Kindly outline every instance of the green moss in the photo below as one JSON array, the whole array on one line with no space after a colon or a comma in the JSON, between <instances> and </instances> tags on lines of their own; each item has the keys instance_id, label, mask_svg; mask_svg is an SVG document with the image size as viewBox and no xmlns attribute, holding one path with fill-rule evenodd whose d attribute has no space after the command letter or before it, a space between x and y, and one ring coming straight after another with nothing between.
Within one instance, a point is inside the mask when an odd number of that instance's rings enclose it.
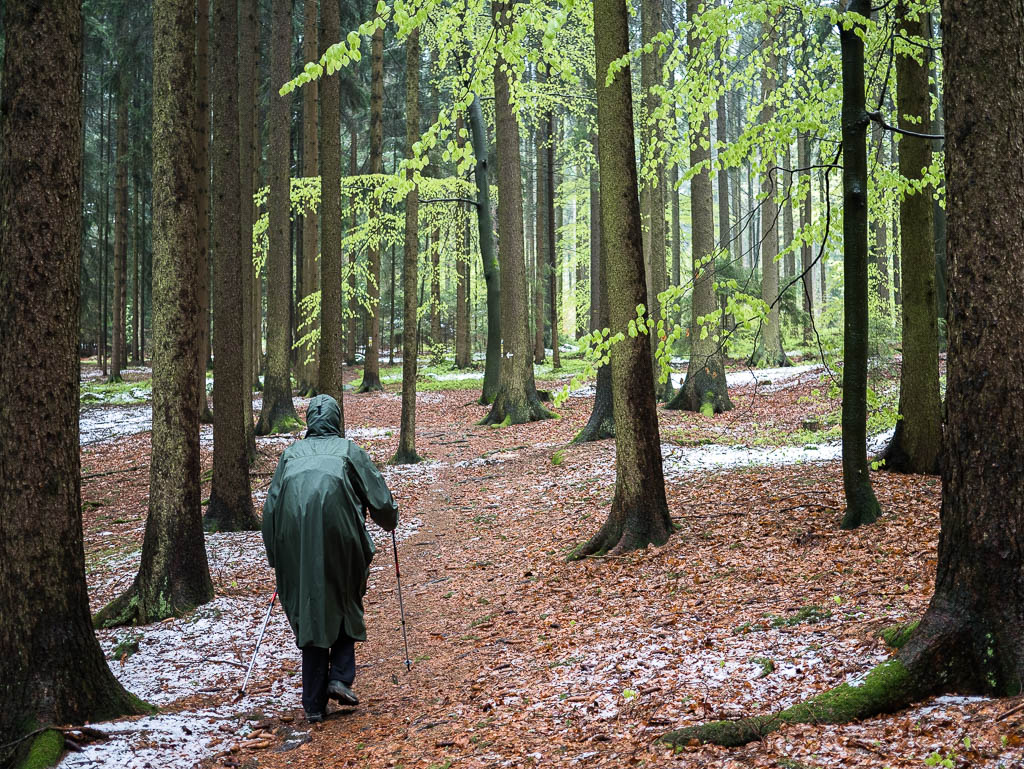
<instances>
[{"instance_id":1,"label":"green moss","mask_svg":"<svg viewBox=\"0 0 1024 769\"><path fill-rule=\"evenodd\" d=\"M711 743L726 746L739 746L759 739L787 724L805 723L812 724L826 723L837 724L846 723L881 713L892 712L906 705L919 693L909 670L896 658L875 667L859 685L844 684L791 707L777 714L730 721L718 721L674 731L664 736L661 741L673 745Z\"/></svg>"},{"instance_id":2,"label":"green moss","mask_svg":"<svg viewBox=\"0 0 1024 769\"><path fill-rule=\"evenodd\" d=\"M39 734L31 739L29 747L23 759L15 764L16 769L43 769L56 766L60 760L64 747L64 735L59 731L50 729Z\"/></svg>"},{"instance_id":3,"label":"green moss","mask_svg":"<svg viewBox=\"0 0 1024 769\"><path fill-rule=\"evenodd\" d=\"M301 420L296 417L286 416L275 421L272 427L271 434L289 433L302 428L304 426Z\"/></svg>"},{"instance_id":4,"label":"green moss","mask_svg":"<svg viewBox=\"0 0 1024 769\"><path fill-rule=\"evenodd\" d=\"M882 638L889 647L896 649L902 648L906 643L917 628L919 624L919 620L914 621L892 626L882 629L879 633L879 637Z\"/></svg>"}]
</instances>

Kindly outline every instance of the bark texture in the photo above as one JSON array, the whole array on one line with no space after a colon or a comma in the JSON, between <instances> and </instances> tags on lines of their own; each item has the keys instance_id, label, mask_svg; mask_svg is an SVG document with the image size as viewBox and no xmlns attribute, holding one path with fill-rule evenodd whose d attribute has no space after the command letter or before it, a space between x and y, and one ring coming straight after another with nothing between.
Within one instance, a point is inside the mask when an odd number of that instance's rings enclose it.
<instances>
[{"instance_id":1,"label":"bark texture","mask_svg":"<svg viewBox=\"0 0 1024 769\"><path fill-rule=\"evenodd\" d=\"M319 174L318 143L318 90L320 81L314 80L302 86L303 106L302 139L303 176L313 177ZM302 216L302 276L300 295L306 297L315 293L320 289L318 252L319 254L317 217L314 213ZM320 0L304 0L304 10L303 57L305 61L316 61L319 55L317 10ZM300 389L308 395L315 394L318 381L318 350L315 344L311 348L303 347L299 349L299 379ZM303 332L319 327L319 318L313 317L303 326ZM324 0L325 5L333 0ZM307 319L301 318L300 325Z\"/></svg>"},{"instance_id":2,"label":"bark texture","mask_svg":"<svg viewBox=\"0 0 1024 769\"><path fill-rule=\"evenodd\" d=\"M333 396L341 409L341 428L344 436L343 360L344 356L342 217L341 192L340 77L334 76L322 79L319 92L321 111L319 134L319 150L321 185L321 266L322 276L320 329L319 393ZM324 53L327 47L340 39L340 10L338 0L325 0L321 12L320 54Z\"/></svg>"},{"instance_id":3,"label":"bark texture","mask_svg":"<svg viewBox=\"0 0 1024 769\"><path fill-rule=\"evenodd\" d=\"M868 181L866 144L868 121L865 106L864 69L864 43L853 28L847 29L840 23L843 88L842 114L844 215L843 220L844 295L844 354L842 408L842 453L844 488L847 506L841 528L850 529L878 520L881 510L870 483L866 444L868 327ZM870 16L870 0L852 0L847 11Z\"/></svg>"},{"instance_id":4,"label":"bark texture","mask_svg":"<svg viewBox=\"0 0 1024 769\"><path fill-rule=\"evenodd\" d=\"M257 111L256 107L258 36L256 17L257 0L239 0L238 108L239 166L239 206L240 247L243 275L243 331L242 350L245 381L245 398L243 404L243 417L246 433L247 451L251 462L255 460L256 453L252 395L253 385L258 384L261 304L258 288L260 280L253 263L253 224L255 213L253 198L257 173L259 147L256 140Z\"/></svg>"},{"instance_id":5,"label":"bark texture","mask_svg":"<svg viewBox=\"0 0 1024 769\"><path fill-rule=\"evenodd\" d=\"M194 125L195 40L192 3L179 0L155 0L153 8L154 49L153 190L153 418L149 505L139 570L132 587L101 610L95 621L100 626L149 623L184 613L214 597L202 529L197 378L195 374L198 307L196 277L198 258L195 194Z\"/></svg>"},{"instance_id":6,"label":"bark texture","mask_svg":"<svg viewBox=\"0 0 1024 769\"><path fill-rule=\"evenodd\" d=\"M260 524L253 510L246 439L244 402L250 396L243 352L243 337L247 330L242 293L247 279L240 240L240 175L238 131L238 47L237 20L238 0L212 0L214 42L211 67L213 120L212 149L214 195L212 217L215 322L213 344L217 365L214 378L213 471L211 491L204 522L207 530L234 531L257 529Z\"/></svg>"},{"instance_id":7,"label":"bark texture","mask_svg":"<svg viewBox=\"0 0 1024 769\"><path fill-rule=\"evenodd\" d=\"M474 176L477 188L477 212L478 232L483 272L486 286L487 332L485 372L480 404L486 405L492 403L498 391L501 367L501 278L495 249L494 232L490 194L488 141L479 96L475 94L469 109L470 134L475 158Z\"/></svg>"},{"instance_id":8,"label":"bark texture","mask_svg":"<svg viewBox=\"0 0 1024 769\"><path fill-rule=\"evenodd\" d=\"M267 277L267 356L262 408L256 430L258 435L286 432L300 425L292 400L290 361L292 342L290 317L291 252L289 148L291 144L290 120L292 96L278 96L278 88L291 77L292 0L274 0L272 4L270 131L269 162L270 166Z\"/></svg>"},{"instance_id":9,"label":"bark texture","mask_svg":"<svg viewBox=\"0 0 1024 769\"><path fill-rule=\"evenodd\" d=\"M395 464L409 464L422 461L416 451L415 436L416 387L418 346L417 299L419 244L418 216L419 202L418 189L414 184L406 195L403 273L404 306L403 311L403 361L402 402L399 443L398 449L391 461ZM406 147L410 157L413 153L413 146L419 139L419 114L420 48L419 31L415 30L408 36L406 58ZM410 168L406 173L407 182L414 183L414 173Z\"/></svg>"},{"instance_id":10,"label":"bark texture","mask_svg":"<svg viewBox=\"0 0 1024 769\"><path fill-rule=\"evenodd\" d=\"M931 187L905 195L900 202L900 250L902 254L901 306L903 351L901 374L899 414L894 435L883 456L886 469L901 472L938 474L942 441L941 402L939 383L938 340ZM920 133L930 133L928 78L927 63L900 56L897 60L897 102L900 127ZM931 164L931 148L928 140L904 136L898 144L900 174L910 181L919 181L923 169ZM900 29L905 36L927 38L927 16L911 13L906 2L900 2L897 7Z\"/></svg>"},{"instance_id":11,"label":"bark texture","mask_svg":"<svg viewBox=\"0 0 1024 769\"><path fill-rule=\"evenodd\" d=\"M534 364L542 364L545 360L545 282L548 277L547 271L549 240L547 231L548 227L548 188L546 168L547 156L545 146L552 141L549 134L550 124L547 119L542 119L536 134L535 148L536 152L536 198L534 272Z\"/></svg>"},{"instance_id":12,"label":"bark texture","mask_svg":"<svg viewBox=\"0 0 1024 769\"><path fill-rule=\"evenodd\" d=\"M82 200L80 166L82 155L82 5L75 0L7 0L4 18L3 92L0 107L0 262L0 419L0 629L0 745L5 745L42 725L80 723L138 712L140 703L125 692L110 671L91 627L86 581L80 501L78 342ZM25 365L37 355L39 340L46 340L47 365ZM0 764L12 758L12 750L0 747ZM48 55L38 55L43 44Z\"/></svg>"},{"instance_id":13,"label":"bark texture","mask_svg":"<svg viewBox=\"0 0 1024 769\"><path fill-rule=\"evenodd\" d=\"M732 406L728 393L721 343L718 335L719 323L716 316L698 324L697 319L717 313L718 304L714 289L715 271L714 196L709 172L706 168L691 179L690 185L693 277L691 339L691 355L683 385L668 404L668 408L699 412L709 415L730 410ZM690 162L692 167L710 160L710 149L701 145L706 142L710 148L710 119L706 116L692 128L697 134L690 150ZM688 45L691 56L696 57L701 43L699 37L691 30ZM697 13L698 3L694 0L690 0L686 8L691 18Z\"/></svg>"},{"instance_id":14,"label":"bark texture","mask_svg":"<svg viewBox=\"0 0 1024 769\"><path fill-rule=\"evenodd\" d=\"M607 280L612 333L625 332L624 339L612 347L611 362L616 438L616 488L609 515L601 530L575 553L576 558L607 551L617 553L666 542L672 530L665 493L649 334L629 335L626 325L636 317L636 305L646 303L642 240L642 226L638 193L629 67L621 68L610 85L605 82L610 63L628 54L628 11L624 0L596 0L594 9L600 173L602 193L602 240L607 258Z\"/></svg>"},{"instance_id":15,"label":"bark texture","mask_svg":"<svg viewBox=\"0 0 1024 769\"><path fill-rule=\"evenodd\" d=\"M498 206L501 280L501 325L503 337L502 361L499 388L490 412L484 420L484 424L517 424L553 417L542 404L536 391L529 334L524 249L520 144L518 122L510 104L512 63L501 57L494 69L495 102L499 200ZM492 10L497 40L504 42L511 40L513 2L493 2Z\"/></svg>"},{"instance_id":16,"label":"bark texture","mask_svg":"<svg viewBox=\"0 0 1024 769\"><path fill-rule=\"evenodd\" d=\"M367 341L364 359L364 369L359 392L383 391L379 373L379 364L381 251L379 245L371 245L368 251L369 276L367 282L370 307L367 319ZM371 43L372 62L371 67L370 155L370 174L383 174L383 114L384 92L383 61L384 29L377 29L373 35Z\"/></svg>"},{"instance_id":17,"label":"bark texture","mask_svg":"<svg viewBox=\"0 0 1024 769\"><path fill-rule=\"evenodd\" d=\"M206 374L211 353L210 330L210 238L210 86L209 81L210 69L209 58L210 0L196 0L196 107L195 134L197 231L199 254L197 292L199 304L199 317L197 325L198 339L196 373L199 383L198 395L200 421L207 424L212 421L206 387Z\"/></svg>"}]
</instances>

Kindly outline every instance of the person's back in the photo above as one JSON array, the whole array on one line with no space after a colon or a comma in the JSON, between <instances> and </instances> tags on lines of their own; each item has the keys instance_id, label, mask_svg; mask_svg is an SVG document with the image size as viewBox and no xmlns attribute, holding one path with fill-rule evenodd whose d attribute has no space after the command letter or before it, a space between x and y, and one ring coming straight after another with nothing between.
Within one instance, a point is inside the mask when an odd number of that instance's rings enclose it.
<instances>
[{"instance_id":1,"label":"person's back","mask_svg":"<svg viewBox=\"0 0 1024 769\"><path fill-rule=\"evenodd\" d=\"M279 594L303 657L303 706L310 721L323 718L328 695L344 704L355 705L358 701L350 688L354 677L354 642L366 640L362 600L375 547L364 525L367 511L384 530L393 530L397 523L397 507L383 479L362 447L340 436L340 408L331 396L315 396L307 412L307 438L288 447L279 461L263 511L263 536L270 565L275 569Z\"/></svg>"}]
</instances>

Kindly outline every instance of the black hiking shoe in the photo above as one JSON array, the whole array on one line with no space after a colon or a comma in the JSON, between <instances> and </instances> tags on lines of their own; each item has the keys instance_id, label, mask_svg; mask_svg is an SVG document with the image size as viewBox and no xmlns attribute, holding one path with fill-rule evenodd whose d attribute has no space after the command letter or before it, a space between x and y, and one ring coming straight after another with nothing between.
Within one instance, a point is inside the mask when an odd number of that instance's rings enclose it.
<instances>
[{"instance_id":1,"label":"black hiking shoe","mask_svg":"<svg viewBox=\"0 0 1024 769\"><path fill-rule=\"evenodd\" d=\"M357 706L359 702L358 698L348 685L340 681L332 680L328 686L328 694L329 698L336 700L342 705L353 706Z\"/></svg>"},{"instance_id":2,"label":"black hiking shoe","mask_svg":"<svg viewBox=\"0 0 1024 769\"><path fill-rule=\"evenodd\" d=\"M314 724L323 722L325 716L325 712L306 712L305 716L307 723Z\"/></svg>"}]
</instances>

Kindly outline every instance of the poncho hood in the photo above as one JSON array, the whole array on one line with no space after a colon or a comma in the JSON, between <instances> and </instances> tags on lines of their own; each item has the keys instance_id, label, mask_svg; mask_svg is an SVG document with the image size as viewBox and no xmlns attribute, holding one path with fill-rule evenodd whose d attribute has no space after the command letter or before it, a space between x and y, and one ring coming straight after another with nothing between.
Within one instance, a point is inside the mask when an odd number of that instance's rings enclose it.
<instances>
[{"instance_id":1,"label":"poncho hood","mask_svg":"<svg viewBox=\"0 0 1024 769\"><path fill-rule=\"evenodd\" d=\"M336 400L329 395L320 394L314 397L310 402L307 412L307 430L306 437L341 436L341 410Z\"/></svg>"}]
</instances>

